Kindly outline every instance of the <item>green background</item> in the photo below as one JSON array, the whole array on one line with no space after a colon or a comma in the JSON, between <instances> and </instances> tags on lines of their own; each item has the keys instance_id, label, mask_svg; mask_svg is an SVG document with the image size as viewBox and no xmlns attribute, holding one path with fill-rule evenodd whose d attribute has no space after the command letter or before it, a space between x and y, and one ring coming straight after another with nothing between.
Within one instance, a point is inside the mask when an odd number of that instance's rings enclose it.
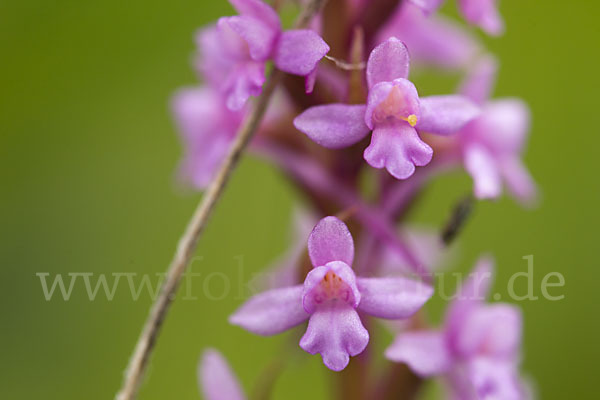
<instances>
[{"instance_id":1,"label":"green background","mask_svg":"<svg viewBox=\"0 0 600 400\"><path fill-rule=\"evenodd\" d=\"M3 274L0 283L0 397L8 399L111 399L119 387L123 371L151 303L147 293L134 302L124 281L110 302L101 294L91 302L79 280L68 302L57 296L46 302L37 273L120 272L159 273L165 269L186 222L200 196L177 188L173 178L181 149L166 105L174 89L196 81L190 66L194 29L232 11L225 1L178 0L160 1L4 0L0 2L0 259ZM504 296L510 275L525 268L524 255L534 254L536 295L546 272L562 272L567 284L550 293L565 294L563 301L520 301L525 313L524 371L533 378L543 399L590 398L597 389L597 367L600 356L597 285L600 273L597 255L599 218L598 157L600 114L597 101L598 81L599 5L588 0L564 1L503 1L500 8L507 22L507 35L485 41L501 60L502 67L496 95L521 95L532 107L534 124L526 160L543 193L542 204L533 211L523 210L510 199L480 204L460 239L459 269L467 271L481 251L493 251L500 266L494 290ZM160 338L140 399L198 399L195 370L200 351L210 345L223 351L247 389L293 333L263 340L227 324L226 317L242 300L238 294L238 256L242 256L245 281L285 250L296 194L275 169L259 161L245 158L218 208L197 252L204 258L192 267L203 276L193 279L197 300L176 300ZM329 375L317 357L304 356L300 350L275 387L275 399L327 398ZM438 179L413 215L414 220L440 227L455 201L468 190L470 182L462 173ZM449 90L453 84L443 79L429 80L421 77L416 82L427 92ZM221 294L224 290L222 277L221 272L232 280L231 292L221 300L211 300L201 293ZM439 316L441 303L429 307Z\"/></svg>"}]
</instances>

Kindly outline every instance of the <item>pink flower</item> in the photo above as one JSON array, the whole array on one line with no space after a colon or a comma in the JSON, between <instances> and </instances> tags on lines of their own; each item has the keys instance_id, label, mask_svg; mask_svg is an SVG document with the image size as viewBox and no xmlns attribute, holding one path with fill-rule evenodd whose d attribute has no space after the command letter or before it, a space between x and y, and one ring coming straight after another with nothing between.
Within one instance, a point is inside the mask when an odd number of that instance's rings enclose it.
<instances>
[{"instance_id":1,"label":"pink flower","mask_svg":"<svg viewBox=\"0 0 600 400\"><path fill-rule=\"evenodd\" d=\"M431 296L434 290L426 284L400 277L388 278L372 278L356 277L351 267L354 256L354 245L352 237L346 225L336 217L326 217L317 224L310 235L308 242L309 257L314 267L308 274L303 285L299 285L270 290L252 297L230 317L230 322L259 335L273 335L291 328L309 319L308 327L300 342L300 347L311 354L320 353L327 368L337 371L344 369L349 361L349 357L363 352L369 340L369 334L362 324L358 311L378 317L389 319L401 319L411 317Z\"/></svg>"},{"instance_id":2,"label":"pink flower","mask_svg":"<svg viewBox=\"0 0 600 400\"><path fill-rule=\"evenodd\" d=\"M409 71L409 55L406 46L399 40L392 37L375 48L371 53L367 64L366 75L369 91L366 105L330 104L309 108L294 120L294 125L317 143L328 148L342 148L357 143L372 130L371 144L364 150L364 159L375 168L386 168L390 174L398 179L406 179L414 173L415 167L429 164L434 150L421 140L418 131L449 135L459 130L479 113L478 107L465 97L453 95L419 98L415 86L407 79Z\"/></svg>"},{"instance_id":3,"label":"pink flower","mask_svg":"<svg viewBox=\"0 0 600 400\"><path fill-rule=\"evenodd\" d=\"M221 89L225 95L227 107L233 110L239 110L250 96L255 96L261 93L265 77L265 63L271 59L279 69L288 73L307 77L307 92L311 91L318 62L329 51L329 47L317 33L306 29L282 31L278 15L270 6L260 0L229 0L240 15L220 18L217 25L200 32L197 40L202 53L198 63L198 68L212 85Z\"/></svg>"},{"instance_id":4,"label":"pink flower","mask_svg":"<svg viewBox=\"0 0 600 400\"><path fill-rule=\"evenodd\" d=\"M227 152L243 119L244 113L243 109L232 111L225 107L225 101L221 93L209 87L184 88L177 92L172 101L172 109L184 147L184 158L180 165L180 174L183 179L199 189L205 188L212 178Z\"/></svg>"},{"instance_id":5,"label":"pink flower","mask_svg":"<svg viewBox=\"0 0 600 400\"><path fill-rule=\"evenodd\" d=\"M463 17L470 23L478 26L488 34L497 36L504 32L504 23L497 9L496 0L458 0L459 5L459 9ZM419 7L427 14L431 14L439 8L445 0L408 0L413 4Z\"/></svg>"},{"instance_id":6,"label":"pink flower","mask_svg":"<svg viewBox=\"0 0 600 400\"><path fill-rule=\"evenodd\" d=\"M502 193L502 182L504 181L512 193L523 203L532 203L536 197L536 186L521 159L529 128L530 113L527 105L521 100L512 98L487 101L496 75L496 61L489 56L479 62L464 83L461 92L483 106L481 115L466 125L456 137L459 145L466 170L474 179L474 192L477 198L496 198Z\"/></svg>"},{"instance_id":7,"label":"pink flower","mask_svg":"<svg viewBox=\"0 0 600 400\"><path fill-rule=\"evenodd\" d=\"M518 375L519 353L521 341L522 319L520 311L517 307L502 303L490 305L483 302L490 288L493 264L490 259L483 258L478 262L474 271L462 285L447 313L444 327L438 331L429 330L408 332L399 335L385 353L386 357L394 361L406 363L417 375L424 377L443 375L447 377L451 388L456 398L467 400L489 399L520 400L526 397Z\"/></svg>"}]
</instances>

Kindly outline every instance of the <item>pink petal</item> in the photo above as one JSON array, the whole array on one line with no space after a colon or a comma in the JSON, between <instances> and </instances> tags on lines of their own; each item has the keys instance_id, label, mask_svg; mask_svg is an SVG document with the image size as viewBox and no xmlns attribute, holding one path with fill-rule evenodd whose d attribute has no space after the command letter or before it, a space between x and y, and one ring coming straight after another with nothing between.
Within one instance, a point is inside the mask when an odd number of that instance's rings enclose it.
<instances>
[{"instance_id":1,"label":"pink petal","mask_svg":"<svg viewBox=\"0 0 600 400\"><path fill-rule=\"evenodd\" d=\"M317 68L316 66L314 70L313 70L306 76L305 81L305 91L307 94L311 94L313 92L317 77L318 66Z\"/></svg>"},{"instance_id":2,"label":"pink petal","mask_svg":"<svg viewBox=\"0 0 600 400\"><path fill-rule=\"evenodd\" d=\"M369 128L373 129L375 125L383 121L400 116L405 118L414 113L418 120L420 117L420 103L417 90L413 83L406 79L401 78L388 82L381 82L373 86L369 91L367 101L367 106L364 118L365 122ZM382 108L382 103L387 103L387 106ZM390 103L389 95L394 96Z\"/></svg>"},{"instance_id":3,"label":"pink petal","mask_svg":"<svg viewBox=\"0 0 600 400\"><path fill-rule=\"evenodd\" d=\"M263 22L271 28L276 31L280 30L280 21L279 17L273 8L261 0L228 0L238 12L240 15L252 17Z\"/></svg>"},{"instance_id":4,"label":"pink petal","mask_svg":"<svg viewBox=\"0 0 600 400\"><path fill-rule=\"evenodd\" d=\"M482 105L491 95L496 79L498 67L497 60L491 55L487 55L481 58L470 71L458 92L467 97L477 104Z\"/></svg>"},{"instance_id":5,"label":"pink petal","mask_svg":"<svg viewBox=\"0 0 600 400\"><path fill-rule=\"evenodd\" d=\"M398 179L405 179L409 177L414 173L415 165L422 166L429 163L433 154L433 150L425 143L420 139L415 129L406 124L394 124L376 128L373 133L370 146L364 150L364 158L370 165L376 168L386 168L391 175Z\"/></svg>"},{"instance_id":6,"label":"pink petal","mask_svg":"<svg viewBox=\"0 0 600 400\"><path fill-rule=\"evenodd\" d=\"M442 333L434 331L417 331L401 334L397 337L390 347L385 350L385 357L393 361L405 363L418 375L422 377L426 377L443 374L450 368L453 362L451 355L447 349L444 336Z\"/></svg>"},{"instance_id":7,"label":"pink petal","mask_svg":"<svg viewBox=\"0 0 600 400\"><path fill-rule=\"evenodd\" d=\"M445 0L410 0L408 1L421 9L421 10L427 14L430 14L436 11L441 5L444 1Z\"/></svg>"},{"instance_id":8,"label":"pink petal","mask_svg":"<svg viewBox=\"0 0 600 400\"><path fill-rule=\"evenodd\" d=\"M501 194L502 186L499 168L492 154L485 148L476 144L467 146L464 152L464 158L465 168L474 180L474 193L477 198L484 199L496 198Z\"/></svg>"},{"instance_id":9,"label":"pink petal","mask_svg":"<svg viewBox=\"0 0 600 400\"><path fill-rule=\"evenodd\" d=\"M519 99L515 98L504 98L488 102L483 108L481 116L472 122L474 126L469 128L477 131L477 136L498 154L518 156L523 150L530 127L530 112L526 103Z\"/></svg>"},{"instance_id":10,"label":"pink petal","mask_svg":"<svg viewBox=\"0 0 600 400\"><path fill-rule=\"evenodd\" d=\"M387 40L376 47L371 53L368 60L367 65L366 75L369 89L378 83L383 82L389 82L399 78L407 79L409 72L409 65L410 59L408 51L405 45L395 37L392 37Z\"/></svg>"},{"instance_id":11,"label":"pink petal","mask_svg":"<svg viewBox=\"0 0 600 400\"><path fill-rule=\"evenodd\" d=\"M517 358L521 343L522 327L522 318L520 310L515 306L507 304L498 304L488 305L482 304L467 314L454 341L455 350L463 357L470 357L474 355L478 355L502 359L513 360Z\"/></svg>"},{"instance_id":12,"label":"pink petal","mask_svg":"<svg viewBox=\"0 0 600 400\"><path fill-rule=\"evenodd\" d=\"M504 32L504 23L497 8L496 0L459 0L459 7L464 18L471 23L479 26L488 34L497 36Z\"/></svg>"},{"instance_id":13,"label":"pink petal","mask_svg":"<svg viewBox=\"0 0 600 400\"><path fill-rule=\"evenodd\" d=\"M288 73L303 76L309 75L316 67L318 63L328 52L330 48L318 34L311 30L290 30L282 33L280 37L275 51L274 58L275 65L281 70Z\"/></svg>"},{"instance_id":14,"label":"pink petal","mask_svg":"<svg viewBox=\"0 0 600 400\"><path fill-rule=\"evenodd\" d=\"M333 216L329 216L320 220L311 233L308 240L308 251L312 264L316 267L323 266L332 261L342 261L351 267L354 256L354 242L352 236L345 223Z\"/></svg>"},{"instance_id":15,"label":"pink petal","mask_svg":"<svg viewBox=\"0 0 600 400\"><path fill-rule=\"evenodd\" d=\"M526 205L534 205L538 197L536 184L527 169L519 158L515 157L508 157L501 161L501 173L509 189L520 202Z\"/></svg>"},{"instance_id":16,"label":"pink petal","mask_svg":"<svg viewBox=\"0 0 600 400\"><path fill-rule=\"evenodd\" d=\"M294 126L299 130L307 135L310 139L324 147L335 149L340 148L347 147L358 142L366 136L370 131L364 122L364 118L366 106L362 105L328 104L309 108L294 119Z\"/></svg>"},{"instance_id":17,"label":"pink petal","mask_svg":"<svg viewBox=\"0 0 600 400\"><path fill-rule=\"evenodd\" d=\"M243 400L246 398L240 385L239 381L224 358L221 353L214 349L208 349L204 351L198 367L198 380L199 386L205 400Z\"/></svg>"},{"instance_id":18,"label":"pink petal","mask_svg":"<svg viewBox=\"0 0 600 400\"><path fill-rule=\"evenodd\" d=\"M409 3L404 3L396 13L379 33L378 38L382 41L391 36L395 36L404 42L410 52L411 60L415 62L433 65L442 68L462 68L467 66L480 50L481 46L474 36L462 26L450 19L437 15L427 16L419 9Z\"/></svg>"},{"instance_id":19,"label":"pink petal","mask_svg":"<svg viewBox=\"0 0 600 400\"><path fill-rule=\"evenodd\" d=\"M450 135L458 131L469 122L478 116L481 112L480 108L476 106L473 102L465 97L456 95L448 95L444 96L432 96L420 98L420 117L417 123L416 128L420 131L442 135Z\"/></svg>"},{"instance_id":20,"label":"pink petal","mask_svg":"<svg viewBox=\"0 0 600 400\"><path fill-rule=\"evenodd\" d=\"M346 293L345 297L341 299L334 299L338 302L345 302L355 309L361 300L361 293L357 287L355 274L351 268L345 263L341 261L332 261L323 266L316 267L309 272L305 280L302 301L303 307L307 313L313 313L317 308L322 306L325 301L329 300L321 291L320 285L328 272L332 272L340 278L345 286L343 289Z\"/></svg>"},{"instance_id":21,"label":"pink petal","mask_svg":"<svg viewBox=\"0 0 600 400\"><path fill-rule=\"evenodd\" d=\"M519 377L516 363L509 361L502 361L485 357L479 357L469 362L466 366L464 376L469 381L461 386L469 389L463 393L456 393L461 398L471 398L474 394L479 399L525 400L535 398L527 395L526 390Z\"/></svg>"},{"instance_id":22,"label":"pink petal","mask_svg":"<svg viewBox=\"0 0 600 400\"><path fill-rule=\"evenodd\" d=\"M421 282L401 277L388 277L384 278L357 278L358 289L361 294L361 300L359 304L358 309L371 315L382 318L391 319L401 319L408 318L420 309L433 294L433 288L430 286Z\"/></svg>"},{"instance_id":23,"label":"pink petal","mask_svg":"<svg viewBox=\"0 0 600 400\"><path fill-rule=\"evenodd\" d=\"M307 319L309 315L305 312L302 306L302 295L304 289L302 285L295 286L270 290L259 294L252 297L237 310L228 318L230 323L241 327L249 331L259 335L272 335L280 333L297 325Z\"/></svg>"},{"instance_id":24,"label":"pink petal","mask_svg":"<svg viewBox=\"0 0 600 400\"><path fill-rule=\"evenodd\" d=\"M325 307L321 307L311 315L306 333L300 340L300 347L311 354L321 354L324 364L333 371L342 371L347 365L350 357L361 353L369 342L369 334L362 324L357 312L349 305L332 302Z\"/></svg>"},{"instance_id":25,"label":"pink petal","mask_svg":"<svg viewBox=\"0 0 600 400\"><path fill-rule=\"evenodd\" d=\"M251 58L256 61L264 61L269 58L274 49L275 41L279 32L273 30L256 18L245 16L233 16L219 19L219 28L226 24L247 43Z\"/></svg>"},{"instance_id":26,"label":"pink petal","mask_svg":"<svg viewBox=\"0 0 600 400\"><path fill-rule=\"evenodd\" d=\"M457 301L474 302L483 302L489 296L489 292L493 281L494 267L494 259L486 255L478 259L473 269L459 287L456 296Z\"/></svg>"}]
</instances>

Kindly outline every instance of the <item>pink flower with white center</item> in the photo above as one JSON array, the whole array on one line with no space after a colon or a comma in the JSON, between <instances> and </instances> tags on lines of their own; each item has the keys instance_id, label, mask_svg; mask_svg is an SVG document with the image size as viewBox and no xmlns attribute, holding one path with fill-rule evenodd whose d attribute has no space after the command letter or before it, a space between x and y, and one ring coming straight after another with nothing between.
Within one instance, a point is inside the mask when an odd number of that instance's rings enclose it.
<instances>
[{"instance_id":1,"label":"pink flower with white center","mask_svg":"<svg viewBox=\"0 0 600 400\"><path fill-rule=\"evenodd\" d=\"M226 96L228 109L238 110L245 104L249 97L260 94L265 80L265 63L271 59L277 68L288 73L307 77L307 92L312 92L317 65L330 48L316 32L306 29L282 31L279 16L269 5L260 0L229 0L240 15L220 18L216 26L201 31L197 39L202 55L198 63L198 68L213 86L220 88Z\"/></svg>"},{"instance_id":2,"label":"pink flower with white center","mask_svg":"<svg viewBox=\"0 0 600 400\"><path fill-rule=\"evenodd\" d=\"M172 101L172 109L184 147L184 156L180 166L181 177L198 189L204 189L209 183L226 154L242 121L244 114L244 110L232 111L225 107L225 101L221 93L209 87L184 88L177 92Z\"/></svg>"},{"instance_id":3,"label":"pink flower with white center","mask_svg":"<svg viewBox=\"0 0 600 400\"><path fill-rule=\"evenodd\" d=\"M308 240L308 252L314 268L307 275L304 284L266 291L251 298L230 317L230 322L259 335L271 335L280 333L309 319L308 327L300 342L300 347L311 354L320 353L327 368L337 371L344 369L349 361L349 357L363 352L369 340L369 334L362 324L358 311L378 317L389 319L405 319L415 313L433 294L432 287L423 283L401 277L385 278L356 277L351 267L354 256L354 243L348 228L341 220L331 216L322 219L314 228Z\"/></svg>"},{"instance_id":4,"label":"pink flower with white center","mask_svg":"<svg viewBox=\"0 0 600 400\"><path fill-rule=\"evenodd\" d=\"M537 192L535 183L521 160L529 128L530 114L527 105L519 99L509 98L494 100L488 100L495 79L497 67L496 62L492 57L486 57L479 62L463 84L461 92L482 106L482 114L466 125L456 137L459 145L466 170L473 177L475 197L482 199L498 197L501 193L503 180L516 198L523 203L530 204L534 202Z\"/></svg>"},{"instance_id":5,"label":"pink flower with white center","mask_svg":"<svg viewBox=\"0 0 600 400\"><path fill-rule=\"evenodd\" d=\"M504 23L499 13L497 6L497 0L458 0L459 10L465 20L472 24L477 25L487 33L496 36L504 33ZM443 4L444 0L408 0L413 4L419 7L427 14L433 13Z\"/></svg>"},{"instance_id":6,"label":"pink flower with white center","mask_svg":"<svg viewBox=\"0 0 600 400\"><path fill-rule=\"evenodd\" d=\"M490 289L493 265L491 259L483 258L477 263L474 271L461 286L446 315L444 327L440 330L426 330L407 332L399 335L385 353L389 360L406 363L420 377L446 376L454 398L466 400L496 399L509 400L524 400L528 397L525 388L519 377L520 348L522 333L522 318L520 310L515 306L507 304L486 304L485 299Z\"/></svg>"},{"instance_id":7,"label":"pink flower with white center","mask_svg":"<svg viewBox=\"0 0 600 400\"><path fill-rule=\"evenodd\" d=\"M374 168L386 168L391 175L398 179L406 179L414 173L416 166L424 166L430 162L433 154L431 147L421 140L418 131L447 135L453 134L479 114L479 108L466 97L454 95L419 98L415 85L407 79L409 71L409 55L406 46L399 40L392 37L375 48L370 54L367 65L366 75L369 91L366 105L331 104L312 107L305 111L294 120L295 127L317 143L325 147L334 149L346 147L359 142L372 130L371 144L364 150L364 159Z\"/></svg>"}]
</instances>

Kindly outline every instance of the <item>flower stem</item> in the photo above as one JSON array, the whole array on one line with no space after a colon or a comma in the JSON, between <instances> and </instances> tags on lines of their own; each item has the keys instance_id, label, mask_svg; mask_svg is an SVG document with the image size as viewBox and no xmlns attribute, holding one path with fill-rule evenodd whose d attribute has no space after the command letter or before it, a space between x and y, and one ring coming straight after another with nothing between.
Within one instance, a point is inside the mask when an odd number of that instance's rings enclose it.
<instances>
[{"instance_id":1,"label":"flower stem","mask_svg":"<svg viewBox=\"0 0 600 400\"><path fill-rule=\"evenodd\" d=\"M234 141L227 155L205 193L188 224L186 229L178 244L176 251L167 272L166 278L161 287L159 296L152 306L129 363L121 389L116 396L116 400L132 400L136 398L149 360L170 305L174 298L181 279L197 246L200 237L216 204L223 193L232 172L237 165L241 156L257 129L264 115L275 88L283 76L283 72L274 69L265 81L262 93L256 100L254 107L240 128ZM313 0L308 3L296 22L296 27L305 27L320 9L325 0Z\"/></svg>"}]
</instances>

